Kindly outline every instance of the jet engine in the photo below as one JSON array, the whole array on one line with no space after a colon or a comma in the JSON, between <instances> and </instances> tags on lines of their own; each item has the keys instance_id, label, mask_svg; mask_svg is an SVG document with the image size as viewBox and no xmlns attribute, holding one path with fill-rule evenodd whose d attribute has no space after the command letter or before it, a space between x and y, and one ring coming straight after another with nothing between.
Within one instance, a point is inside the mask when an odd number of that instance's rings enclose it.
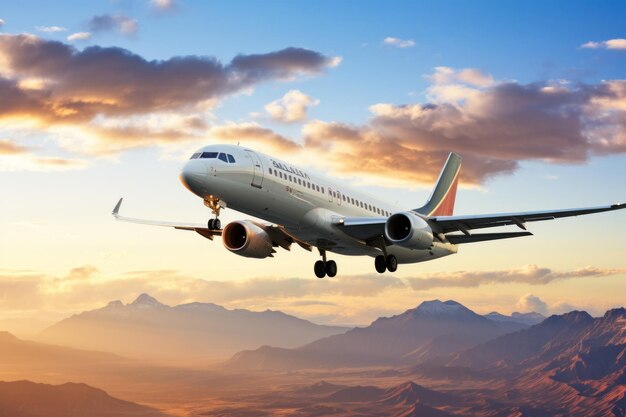
<instances>
[{"instance_id":1,"label":"jet engine","mask_svg":"<svg viewBox=\"0 0 626 417\"><path fill-rule=\"evenodd\" d=\"M430 248L433 242L433 235L432 230L426 221L413 212L400 212L389 217L385 225L385 234L387 239L396 245L412 249L419 249L424 250Z\"/></svg>"},{"instance_id":2,"label":"jet engine","mask_svg":"<svg viewBox=\"0 0 626 417\"><path fill-rule=\"evenodd\" d=\"M224 245L229 251L242 256L252 258L265 258L272 255L274 251L272 241L266 231L250 221L234 221L225 226L222 232L222 240Z\"/></svg>"}]
</instances>

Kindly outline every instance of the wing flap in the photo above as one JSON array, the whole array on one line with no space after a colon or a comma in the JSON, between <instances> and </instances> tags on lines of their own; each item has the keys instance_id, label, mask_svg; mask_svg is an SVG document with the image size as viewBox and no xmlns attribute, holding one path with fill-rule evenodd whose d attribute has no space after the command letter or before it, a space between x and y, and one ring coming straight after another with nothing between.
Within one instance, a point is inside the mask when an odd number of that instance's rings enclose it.
<instances>
[{"instance_id":1,"label":"wing flap","mask_svg":"<svg viewBox=\"0 0 626 417\"><path fill-rule=\"evenodd\" d=\"M508 233L488 233L468 235L463 234L461 235L446 235L446 239L453 244L462 244L504 239L520 237L529 236L533 234L529 232L510 232Z\"/></svg>"}]
</instances>

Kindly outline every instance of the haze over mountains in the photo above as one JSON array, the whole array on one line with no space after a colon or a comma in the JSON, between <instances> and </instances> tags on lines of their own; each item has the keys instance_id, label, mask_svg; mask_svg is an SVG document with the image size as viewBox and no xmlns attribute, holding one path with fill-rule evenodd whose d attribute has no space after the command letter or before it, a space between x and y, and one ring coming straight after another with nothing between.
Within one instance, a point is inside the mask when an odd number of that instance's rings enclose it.
<instances>
[{"instance_id":1,"label":"haze over mountains","mask_svg":"<svg viewBox=\"0 0 626 417\"><path fill-rule=\"evenodd\" d=\"M295 349L289 349L266 346L252 351L240 352L229 361L228 366L243 369L289 369L315 367L394 365L415 364L432 358L466 349L504 334L528 327L524 322L528 317L516 321L517 316L510 317L498 315L496 320L477 314L457 302L433 300L421 303L418 307L392 317L379 318L367 327L353 329L345 333L324 338ZM537 319L536 315L530 319Z\"/></svg>"},{"instance_id":2,"label":"haze over mountains","mask_svg":"<svg viewBox=\"0 0 626 417\"><path fill-rule=\"evenodd\" d=\"M323 337L295 348L262 347L236 354L225 366L197 366L196 357L187 357L184 348L171 344L167 347L188 361L166 366L105 353L21 340L6 332L0 334L0 380L32 379L48 383L79 381L90 384L43 385L25 381L0 383L0 417L97 416L155 417L166 414L174 416L297 415L303 417L333 416L444 417L456 416L509 417L624 417L626 410L626 309L609 310L603 317L595 318L582 311L546 318L536 314L477 314L457 302L432 300L392 317L379 318L367 327ZM122 351L127 337L154 357L164 354L163 346L149 346L156 343L165 343L164 337L191 336L195 331L205 344L202 356L229 334L246 331L254 325L281 325L322 332L330 329L282 313L229 310L213 304L194 303L175 307L166 306L144 294L128 306L116 301L103 308L71 317L48 330L76 331L83 340L102 330L112 340L111 345ZM101 350L106 337L102 336L91 344ZM233 327L224 330L224 321Z\"/></svg>"},{"instance_id":3,"label":"haze over mountains","mask_svg":"<svg viewBox=\"0 0 626 417\"><path fill-rule=\"evenodd\" d=\"M102 308L77 314L42 331L37 339L44 342L64 345L77 348L112 352L129 357L179 361L182 357L187 361L225 358L242 349L251 349L267 344L285 347L296 347L327 336L345 332L348 328L319 325L276 311L255 312L241 309L231 310L212 303L191 303L170 307L146 294L141 294L134 302L125 305L120 301L114 301Z\"/></svg>"}]
</instances>

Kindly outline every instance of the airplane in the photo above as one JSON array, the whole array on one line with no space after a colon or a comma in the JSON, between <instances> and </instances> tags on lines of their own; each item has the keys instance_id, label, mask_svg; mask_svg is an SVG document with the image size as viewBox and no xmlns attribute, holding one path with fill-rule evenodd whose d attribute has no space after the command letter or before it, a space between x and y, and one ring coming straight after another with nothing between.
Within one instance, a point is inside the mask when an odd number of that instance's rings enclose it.
<instances>
[{"instance_id":1,"label":"airplane","mask_svg":"<svg viewBox=\"0 0 626 417\"><path fill-rule=\"evenodd\" d=\"M309 251L317 248L321 257L314 265L314 274L320 278L337 276L337 263L327 258L327 252L356 256L366 255L374 258L375 270L379 273L396 272L398 265L432 260L457 253L458 245L486 241L530 236L525 223L624 209L625 203L587 208L510 213L453 216L462 157L454 153L450 153L431 194L425 205L414 209L406 209L332 181L302 168L246 147L222 144L206 146L193 153L182 169L179 180L189 191L201 198L215 217L210 219L206 225L155 221L124 217L119 214L123 198L118 201L112 213L116 220L143 224L171 227L181 230L194 231L208 239L220 236L226 249L238 255L251 258L271 258L278 248L289 250L293 243ZM266 221L238 220L221 227L220 213L225 207ZM474 233L475 229L515 225L521 230L493 233Z\"/></svg>"}]
</instances>

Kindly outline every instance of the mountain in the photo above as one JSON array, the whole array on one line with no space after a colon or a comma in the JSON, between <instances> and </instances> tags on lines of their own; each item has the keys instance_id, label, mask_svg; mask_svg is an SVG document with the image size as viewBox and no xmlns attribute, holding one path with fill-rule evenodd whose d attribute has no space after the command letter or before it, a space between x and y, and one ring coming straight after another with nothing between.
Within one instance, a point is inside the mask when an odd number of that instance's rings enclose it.
<instances>
[{"instance_id":1,"label":"mountain","mask_svg":"<svg viewBox=\"0 0 626 417\"><path fill-rule=\"evenodd\" d=\"M345 332L347 328L319 325L276 311L255 312L241 309L229 310L219 305L208 303L191 303L171 307L160 302L147 294L141 294L136 300L126 305L119 301L112 301L102 308L75 315L51 326L40 333L37 340L84 349L108 351L130 357L182 361L196 361L223 358L243 349L253 349L265 344L286 347L296 347L327 336Z\"/></svg>"},{"instance_id":2,"label":"mountain","mask_svg":"<svg viewBox=\"0 0 626 417\"><path fill-rule=\"evenodd\" d=\"M41 366L53 365L57 368L82 367L91 364L127 363L127 360L116 355L107 353L74 349L65 347L22 340L7 332L0 332L0 368L5 369L18 366L36 367Z\"/></svg>"},{"instance_id":3,"label":"mountain","mask_svg":"<svg viewBox=\"0 0 626 417\"><path fill-rule=\"evenodd\" d=\"M366 328L356 328L342 334L327 337L295 349L288 349L265 346L252 351L239 352L226 365L234 368L253 369L278 369L339 366L343 367L410 364L427 360L436 356L445 355L465 349L502 335L519 329L519 323L495 322L475 313L457 302L433 300L421 303L417 308L408 310L399 315L377 319Z\"/></svg>"},{"instance_id":4,"label":"mountain","mask_svg":"<svg viewBox=\"0 0 626 417\"><path fill-rule=\"evenodd\" d=\"M539 313L534 312L526 313L513 312L510 316L504 315L495 311L490 313L483 316L495 322L507 322L518 323L525 326L531 326L539 323L543 321L546 317Z\"/></svg>"},{"instance_id":5,"label":"mountain","mask_svg":"<svg viewBox=\"0 0 626 417\"><path fill-rule=\"evenodd\" d=\"M0 417L82 417L86 416L95 417L165 417L165 414L153 409L130 402L114 398L103 391L84 384L68 383L61 385L54 385L40 384L28 381L0 382Z\"/></svg>"}]
</instances>

